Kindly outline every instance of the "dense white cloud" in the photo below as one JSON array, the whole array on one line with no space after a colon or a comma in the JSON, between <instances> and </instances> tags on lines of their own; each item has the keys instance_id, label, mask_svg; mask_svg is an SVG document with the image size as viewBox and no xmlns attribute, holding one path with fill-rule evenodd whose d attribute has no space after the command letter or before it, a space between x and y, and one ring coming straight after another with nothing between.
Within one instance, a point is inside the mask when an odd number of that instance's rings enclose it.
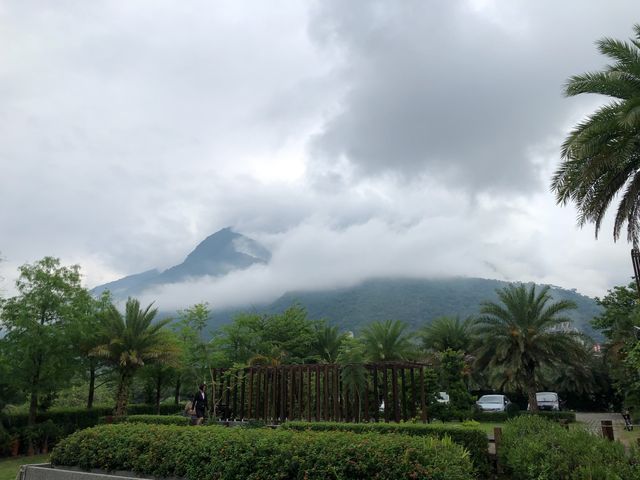
<instances>
[{"instance_id":1,"label":"dense white cloud","mask_svg":"<svg viewBox=\"0 0 640 480\"><path fill-rule=\"evenodd\" d=\"M557 207L547 187L557 162L559 145L568 128L602 99L562 99L561 88L567 76L603 66L592 42L603 36L628 38L637 8L634 2L421 1L394 2L372 1L274 2L76 1L46 2L14 0L0 4L0 240L2 288L10 294L17 266L51 254L82 265L89 286L150 268L176 264L205 236L228 225L267 244L274 252L271 265L148 294L166 305L178 306L202 300L232 304L268 300L287 290L347 285L372 276L427 276L451 274L549 282L597 295L632 275L626 244L614 245L606 228L597 243L590 229L576 230L573 209Z\"/></svg>"}]
</instances>

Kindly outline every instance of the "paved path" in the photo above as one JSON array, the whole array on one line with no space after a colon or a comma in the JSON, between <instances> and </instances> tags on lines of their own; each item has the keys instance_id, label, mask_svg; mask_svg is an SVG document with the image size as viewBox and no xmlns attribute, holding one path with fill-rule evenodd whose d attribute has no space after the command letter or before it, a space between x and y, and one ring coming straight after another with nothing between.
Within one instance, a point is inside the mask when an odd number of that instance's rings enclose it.
<instances>
[{"instance_id":1,"label":"paved path","mask_svg":"<svg viewBox=\"0 0 640 480\"><path fill-rule=\"evenodd\" d=\"M611 420L614 426L614 429L619 428L623 428L624 424L624 420L620 413L576 413L576 421L586 425L588 429L595 433L601 433L601 420Z\"/></svg>"}]
</instances>

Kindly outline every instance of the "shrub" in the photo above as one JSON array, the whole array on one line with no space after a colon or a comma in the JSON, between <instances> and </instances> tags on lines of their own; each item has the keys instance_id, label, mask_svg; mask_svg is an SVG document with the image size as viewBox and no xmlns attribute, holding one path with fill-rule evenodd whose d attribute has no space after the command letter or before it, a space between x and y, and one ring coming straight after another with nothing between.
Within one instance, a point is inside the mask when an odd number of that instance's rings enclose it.
<instances>
[{"instance_id":1,"label":"shrub","mask_svg":"<svg viewBox=\"0 0 640 480\"><path fill-rule=\"evenodd\" d=\"M112 423L142 423L147 424L168 425L189 426L191 419L188 417L176 415L129 415L122 417L113 417L111 420ZM101 423L110 423L108 422L102 421ZM106 416L102 418L106 420Z\"/></svg>"},{"instance_id":2,"label":"shrub","mask_svg":"<svg viewBox=\"0 0 640 480\"><path fill-rule=\"evenodd\" d=\"M571 423L576 422L576 417L575 412L567 411L544 411L532 412L526 411L514 410L510 412L485 412L479 411L474 415L474 419L481 422L492 422L501 423L518 416L538 416L557 421L564 420Z\"/></svg>"},{"instance_id":3,"label":"shrub","mask_svg":"<svg viewBox=\"0 0 640 480\"><path fill-rule=\"evenodd\" d=\"M451 426L435 424L406 424L384 423L349 423L327 422L286 422L281 427L285 429L301 431L347 431L359 433L393 433L413 436L432 437L440 439L448 436L454 442L464 447L468 451L477 470L485 475L488 471L489 467L487 454L488 448L488 440L485 432L477 428L458 426Z\"/></svg>"},{"instance_id":4,"label":"shrub","mask_svg":"<svg viewBox=\"0 0 640 480\"><path fill-rule=\"evenodd\" d=\"M51 460L54 465L75 466L85 469L123 470L160 477L182 477L192 480L206 478L229 479L265 479L272 478L309 479L391 479L406 478L444 480L467 480L473 477L472 465L465 450L451 441L402 435L357 434L352 432L297 432L280 429L238 429L215 426L193 428L158 425L121 424L100 426L77 432L61 442L52 453Z\"/></svg>"},{"instance_id":5,"label":"shrub","mask_svg":"<svg viewBox=\"0 0 640 480\"><path fill-rule=\"evenodd\" d=\"M502 445L499 452L501 462L512 476L520 480L581 480L598 479L625 480L640 479L640 465L625 453L624 445L600 438L581 428L567 430L543 417L531 415L524 415L510 421L505 425Z\"/></svg>"}]
</instances>

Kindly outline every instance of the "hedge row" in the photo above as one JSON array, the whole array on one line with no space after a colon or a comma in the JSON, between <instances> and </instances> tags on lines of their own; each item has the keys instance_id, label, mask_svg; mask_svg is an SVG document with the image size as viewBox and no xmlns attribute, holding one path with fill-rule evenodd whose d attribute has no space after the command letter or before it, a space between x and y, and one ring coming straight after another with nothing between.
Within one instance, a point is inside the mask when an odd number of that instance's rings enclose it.
<instances>
[{"instance_id":1,"label":"hedge row","mask_svg":"<svg viewBox=\"0 0 640 480\"><path fill-rule=\"evenodd\" d=\"M478 472L485 474L489 471L489 466L487 453L488 449L488 441L486 433L478 428L458 426L451 426L435 424L422 424L404 423L400 424L388 423L349 423L327 422L287 422L281 425L285 429L301 431L348 431L358 433L393 433L413 436L432 437L441 439L447 436L467 450Z\"/></svg>"},{"instance_id":2,"label":"hedge row","mask_svg":"<svg viewBox=\"0 0 640 480\"><path fill-rule=\"evenodd\" d=\"M404 478L438 480L468 480L474 477L472 463L463 448L449 440L401 435L358 434L351 432L297 432L281 429L238 429L215 426L192 428L158 425L120 424L100 426L77 432L59 443L50 458L54 465L79 467L86 470L93 469L132 471L140 475L152 475L158 477L181 477L191 480L210 478L221 479L270 479L277 478L300 479L394 479Z\"/></svg>"},{"instance_id":3,"label":"hedge row","mask_svg":"<svg viewBox=\"0 0 640 480\"><path fill-rule=\"evenodd\" d=\"M100 423L137 423L161 425L167 425L188 426L191 422L191 418L179 415L130 415L122 417L103 417Z\"/></svg>"},{"instance_id":4,"label":"hedge row","mask_svg":"<svg viewBox=\"0 0 640 480\"><path fill-rule=\"evenodd\" d=\"M101 417L110 416L113 412L113 407L98 406L91 409L81 408L53 408L45 412L39 413L36 420L38 424L50 420L61 429L64 436L77 430L97 425ZM27 426L28 422L28 413L20 413L18 414L3 414L0 419L5 428L12 430L20 429ZM133 404L128 406L128 414L132 415L143 414L156 414L156 405ZM174 405L160 405L160 413L164 415L176 414L182 410Z\"/></svg>"},{"instance_id":5,"label":"hedge row","mask_svg":"<svg viewBox=\"0 0 640 480\"><path fill-rule=\"evenodd\" d=\"M499 422L501 423L513 418L520 416L537 416L547 418L556 421L564 420L570 423L576 422L576 416L575 412L567 411L541 411L535 412L524 411L512 412L514 413L504 412L477 412L473 419L483 422Z\"/></svg>"},{"instance_id":6,"label":"hedge row","mask_svg":"<svg viewBox=\"0 0 640 480\"><path fill-rule=\"evenodd\" d=\"M523 416L508 421L503 430L502 444L499 453L501 463L512 477L521 480L606 480L640 480L640 465L636 453L627 454L623 444L606 440L578 427L568 430L555 423L543 418L534 416Z\"/></svg>"}]
</instances>

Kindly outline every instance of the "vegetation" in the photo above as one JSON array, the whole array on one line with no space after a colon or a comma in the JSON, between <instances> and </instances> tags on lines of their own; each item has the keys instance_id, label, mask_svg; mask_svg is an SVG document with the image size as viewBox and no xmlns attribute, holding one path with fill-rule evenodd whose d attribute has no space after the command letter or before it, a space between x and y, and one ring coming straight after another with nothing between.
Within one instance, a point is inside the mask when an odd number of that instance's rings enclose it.
<instances>
[{"instance_id":1,"label":"vegetation","mask_svg":"<svg viewBox=\"0 0 640 480\"><path fill-rule=\"evenodd\" d=\"M480 343L477 353L477 362L480 367L489 367L493 372L493 381L501 388L510 387L527 394L530 407L534 411L538 409L536 393L543 380L541 375L546 371L552 371L564 364L577 364L584 361L584 350L581 346L577 332L565 329L570 320L562 313L576 306L569 301L561 301L549 304L550 298L547 287L540 289L537 293L535 286L513 285L497 292L502 303L487 302L483 304L475 331Z\"/></svg>"},{"instance_id":2,"label":"vegetation","mask_svg":"<svg viewBox=\"0 0 640 480\"><path fill-rule=\"evenodd\" d=\"M118 374L115 416L125 415L129 398L129 391L135 372L149 362L171 362L177 357L178 353L176 346L172 344L162 329L170 320L164 320L152 323L157 312L150 304L144 311L137 300L129 299L126 304L126 312L124 316L112 305L102 317L100 327L100 335L97 346L92 350L92 354L105 359L114 366Z\"/></svg>"},{"instance_id":3,"label":"vegetation","mask_svg":"<svg viewBox=\"0 0 640 480\"><path fill-rule=\"evenodd\" d=\"M630 480L640 478L640 464L635 454L627 455L624 447L621 443L613 442L597 437L581 428L566 429L559 425L537 416L522 416L507 422L504 428L502 446L500 450L500 460L513 478L524 480L535 480L543 478L551 480L618 479Z\"/></svg>"},{"instance_id":4,"label":"vegetation","mask_svg":"<svg viewBox=\"0 0 640 480\"><path fill-rule=\"evenodd\" d=\"M109 417L103 418L101 423L137 423L161 425L169 425L186 426L190 424L190 418L180 415L128 415L126 416L109 418Z\"/></svg>"},{"instance_id":5,"label":"vegetation","mask_svg":"<svg viewBox=\"0 0 640 480\"><path fill-rule=\"evenodd\" d=\"M473 465L463 448L447 439L426 438L397 435L359 434L349 432L298 432L261 429L232 429L221 427L192 428L152 425L120 424L97 427L78 432L62 441L52 453L51 462L57 465L77 466L84 469L131 470L139 474L161 477L181 477L189 479L212 478L230 479L239 478L380 479L414 478L418 479L467 480L473 477Z\"/></svg>"},{"instance_id":6,"label":"vegetation","mask_svg":"<svg viewBox=\"0 0 640 480\"><path fill-rule=\"evenodd\" d=\"M433 437L441 439L445 437L451 438L456 443L463 446L468 451L475 466L479 471L484 472L488 471L487 445L487 438L485 433L480 429L472 427L431 424L420 424L406 423L402 424L380 423L353 423L331 422L287 422L282 425L284 429L300 431L347 431L359 433L400 434L414 436Z\"/></svg>"},{"instance_id":7,"label":"vegetation","mask_svg":"<svg viewBox=\"0 0 640 480\"><path fill-rule=\"evenodd\" d=\"M640 225L638 213L638 203L640 199L640 157L638 153L640 125L640 25L634 25L635 37L626 42L605 37L597 42L598 50L613 62L603 70L570 77L564 92L569 97L587 93L607 96L612 100L597 110L586 120L578 124L565 140L562 150L563 162L553 177L552 188L556 193L558 204L574 203L579 213L578 222L580 226L593 222L597 236L609 205L620 196L614 224L614 239L618 239L625 224L627 225L627 240L637 246Z\"/></svg>"}]
</instances>

